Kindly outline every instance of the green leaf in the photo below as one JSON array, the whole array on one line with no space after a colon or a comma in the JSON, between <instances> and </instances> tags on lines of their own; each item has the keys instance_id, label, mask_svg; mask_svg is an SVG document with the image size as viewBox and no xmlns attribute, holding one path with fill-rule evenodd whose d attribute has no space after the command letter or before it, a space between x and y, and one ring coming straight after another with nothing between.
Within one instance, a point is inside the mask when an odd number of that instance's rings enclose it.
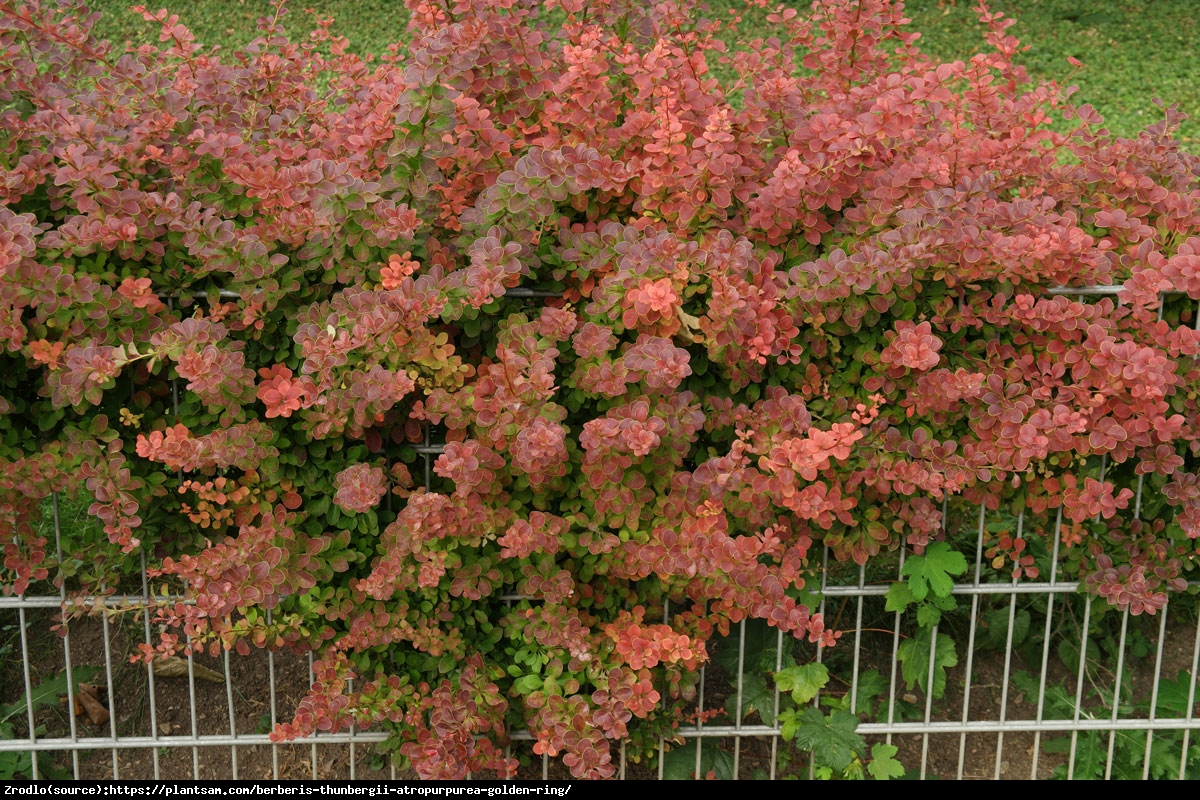
<instances>
[{"instance_id":1,"label":"green leaf","mask_svg":"<svg viewBox=\"0 0 1200 800\"><path fill-rule=\"evenodd\" d=\"M941 610L935 605L931 603L923 603L918 606L917 615L918 625L924 628L926 627L930 628L940 622L941 618Z\"/></svg>"},{"instance_id":2,"label":"green leaf","mask_svg":"<svg viewBox=\"0 0 1200 800\"><path fill-rule=\"evenodd\" d=\"M793 702L799 706L811 701L826 684L829 678L828 668L824 664L814 663L787 668L776 673L775 678L776 685L781 691L790 692Z\"/></svg>"},{"instance_id":3,"label":"green leaf","mask_svg":"<svg viewBox=\"0 0 1200 800\"><path fill-rule=\"evenodd\" d=\"M953 579L949 576L963 574L967 569L967 561L963 555L953 550L944 542L934 542L929 545L923 556L912 556L906 562L901 574L908 577L913 598L918 601L924 600L931 590L937 597L949 597L953 589Z\"/></svg>"},{"instance_id":4,"label":"green leaf","mask_svg":"<svg viewBox=\"0 0 1200 800\"><path fill-rule=\"evenodd\" d=\"M1036 703L1039 693L1039 686L1038 682L1028 670L1014 670L1011 677L1012 685L1023 695L1026 702Z\"/></svg>"},{"instance_id":5,"label":"green leaf","mask_svg":"<svg viewBox=\"0 0 1200 800\"><path fill-rule=\"evenodd\" d=\"M800 710L789 709L781 712L778 716L778 720L780 724L782 738L786 741L792 741L795 737L800 724Z\"/></svg>"},{"instance_id":6,"label":"green leaf","mask_svg":"<svg viewBox=\"0 0 1200 800\"><path fill-rule=\"evenodd\" d=\"M31 762L31 755L11 752L6 752L0 755L0 780L11 780L24 773L28 768L26 762Z\"/></svg>"},{"instance_id":7,"label":"green leaf","mask_svg":"<svg viewBox=\"0 0 1200 800\"><path fill-rule=\"evenodd\" d=\"M61 419L63 415L61 410L55 410L51 412L40 414L38 417L38 426L40 431L44 432L53 428Z\"/></svg>"},{"instance_id":8,"label":"green leaf","mask_svg":"<svg viewBox=\"0 0 1200 800\"><path fill-rule=\"evenodd\" d=\"M997 608L984 613L979 621L977 639L980 648L1000 650L1007 647L1009 608ZM1017 609L1014 615L1012 643L1014 647L1020 646L1028 636L1031 622L1030 612L1025 609Z\"/></svg>"},{"instance_id":9,"label":"green leaf","mask_svg":"<svg viewBox=\"0 0 1200 800\"><path fill-rule=\"evenodd\" d=\"M1071 776L1077 780L1093 780L1103 778L1105 766L1107 762L1107 737L1102 737L1101 732L1095 731L1079 732L1076 740L1074 770ZM1046 741L1043 746L1047 752L1069 753L1071 749L1071 736L1066 736ZM1054 774L1055 778L1066 778L1068 770L1067 763L1056 768Z\"/></svg>"},{"instance_id":10,"label":"green leaf","mask_svg":"<svg viewBox=\"0 0 1200 800\"><path fill-rule=\"evenodd\" d=\"M765 620L752 619L745 622L744 665L739 664L739 645L741 633L735 629L730 635L719 639L713 660L732 675L736 675L739 668L752 669L752 665L759 663L761 654L769 650L774 650L778 642L778 631L770 627Z\"/></svg>"},{"instance_id":11,"label":"green leaf","mask_svg":"<svg viewBox=\"0 0 1200 800\"><path fill-rule=\"evenodd\" d=\"M932 631L928 629L920 629L916 635L902 642L897 650L897 657L900 661L903 676L909 689L919 684L924 691L930 691L926 685L930 667ZM943 634L938 634L936 638L936 647L933 657L934 675L931 695L935 698L940 698L945 691L946 679L945 669L958 664L955 644L951 638Z\"/></svg>"},{"instance_id":12,"label":"green leaf","mask_svg":"<svg viewBox=\"0 0 1200 800\"><path fill-rule=\"evenodd\" d=\"M1150 766L1149 773L1150 779L1161 780L1178 776L1180 763L1182 739L1181 735L1172 736L1169 732L1155 732L1151 741ZM1139 732L1131 743L1136 754L1131 760L1131 765L1137 769L1131 771L1130 779L1140 779L1145 740L1143 732Z\"/></svg>"},{"instance_id":13,"label":"green leaf","mask_svg":"<svg viewBox=\"0 0 1200 800\"><path fill-rule=\"evenodd\" d=\"M744 673L742 677L741 705L742 721L757 711L764 725L775 725L775 692L768 687L764 678L758 674ZM737 719L738 701L738 695L734 694L726 702L726 713L732 719Z\"/></svg>"},{"instance_id":14,"label":"green leaf","mask_svg":"<svg viewBox=\"0 0 1200 800\"><path fill-rule=\"evenodd\" d=\"M902 612L911 604L915 601L912 591L908 583L902 582L897 582L890 585L886 595L886 601L885 610L889 612Z\"/></svg>"},{"instance_id":15,"label":"green leaf","mask_svg":"<svg viewBox=\"0 0 1200 800\"><path fill-rule=\"evenodd\" d=\"M1174 680L1160 681L1159 686L1157 700L1158 713L1163 716L1185 716L1189 705L1188 701L1189 687L1191 683L1189 674L1184 670L1180 670ZM1195 695L1195 699L1200 699L1200 688L1198 688Z\"/></svg>"},{"instance_id":16,"label":"green leaf","mask_svg":"<svg viewBox=\"0 0 1200 800\"><path fill-rule=\"evenodd\" d=\"M872 709L874 701L884 696L888 687L888 681L882 676L878 670L872 669L859 674L857 685L855 711L859 712Z\"/></svg>"},{"instance_id":17,"label":"green leaf","mask_svg":"<svg viewBox=\"0 0 1200 800\"><path fill-rule=\"evenodd\" d=\"M513 687L514 691L522 695L528 695L543 688L544 680L541 675L533 674L525 675L514 682Z\"/></svg>"},{"instance_id":18,"label":"green leaf","mask_svg":"<svg viewBox=\"0 0 1200 800\"><path fill-rule=\"evenodd\" d=\"M705 777L711 771L718 780L731 780L735 778L732 755L719 747L712 740L700 746L700 764L699 775L696 774L697 748L697 739L687 741L684 745L665 754L663 764L663 777L667 780L692 780Z\"/></svg>"},{"instance_id":19,"label":"green leaf","mask_svg":"<svg viewBox=\"0 0 1200 800\"><path fill-rule=\"evenodd\" d=\"M52 678L48 678L37 686L27 695L23 695L13 703L0 708L0 723L26 713L27 704L31 703L34 710L45 707L57 705L59 697L68 694L66 672ZM72 669L76 688L80 682L86 682L100 671L95 667L79 667Z\"/></svg>"},{"instance_id":20,"label":"green leaf","mask_svg":"<svg viewBox=\"0 0 1200 800\"><path fill-rule=\"evenodd\" d=\"M1070 673L1075 674L1078 670L1080 662L1080 651L1079 642L1073 637L1062 637L1056 646L1056 652ZM1090 661L1094 660L1099 661L1102 657L1099 645L1092 637L1087 640L1086 660Z\"/></svg>"},{"instance_id":21,"label":"green leaf","mask_svg":"<svg viewBox=\"0 0 1200 800\"><path fill-rule=\"evenodd\" d=\"M944 612L953 611L957 606L957 602L951 594L942 596L936 593L927 595L917 603L917 620L920 627L928 628L939 623ZM902 583L897 583L888 588L886 611L904 611L912 602L917 602L908 584Z\"/></svg>"},{"instance_id":22,"label":"green leaf","mask_svg":"<svg viewBox=\"0 0 1200 800\"><path fill-rule=\"evenodd\" d=\"M798 747L812 752L815 765L828 767L837 772L845 770L856 756L866 752L865 742L856 732L858 717L848 712L835 708L827 718L818 708L808 706L792 716L790 726L785 726L784 736L787 740L789 727Z\"/></svg>"},{"instance_id":23,"label":"green leaf","mask_svg":"<svg viewBox=\"0 0 1200 800\"><path fill-rule=\"evenodd\" d=\"M878 743L872 746L870 761L867 768L871 776L877 780L888 780L892 778L902 778L905 773L904 767L894 758L898 751L898 747L882 743Z\"/></svg>"},{"instance_id":24,"label":"green leaf","mask_svg":"<svg viewBox=\"0 0 1200 800\"><path fill-rule=\"evenodd\" d=\"M888 684L877 670L872 669L864 672L859 675L853 708L851 704L851 693L847 692L839 697L829 694L822 698L821 704L828 708L836 708L855 713L873 713L877 700L885 695Z\"/></svg>"}]
</instances>

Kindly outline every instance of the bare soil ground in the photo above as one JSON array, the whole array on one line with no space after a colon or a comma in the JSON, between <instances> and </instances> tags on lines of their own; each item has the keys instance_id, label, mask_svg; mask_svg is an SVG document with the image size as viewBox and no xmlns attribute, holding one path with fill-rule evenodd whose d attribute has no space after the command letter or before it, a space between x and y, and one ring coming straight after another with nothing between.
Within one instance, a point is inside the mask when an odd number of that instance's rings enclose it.
<instances>
[{"instance_id":1,"label":"bare soil ground","mask_svg":"<svg viewBox=\"0 0 1200 800\"><path fill-rule=\"evenodd\" d=\"M230 655L226 674L224 659L197 655L195 664L228 676L228 683L181 677L153 677L153 708L151 702L151 679L145 666L128 661L143 636L141 626L90 618L71 622L66 640L49 632L50 614L27 613L31 682L35 684L64 670L68 647L73 670L93 668L102 699L112 715L109 722L94 726L85 713L74 718L78 737L108 737L115 731L119 737L156 737L264 734L271 730L271 675L276 689L276 718L286 722L304 695L310 682L307 657L285 652L270 654L258 649L245 656ZM82 752L78 759L78 776L85 779L222 778L279 778L284 779L347 778L351 775L351 745L323 743L314 750L313 745L169 747L165 741L163 746ZM59 708L40 709L35 722L45 726L47 736L70 736L70 721L64 701ZM371 769L373 744L354 745L354 776L362 778L387 778L391 770ZM24 685L19 662L5 663L2 701L18 698ZM57 767L75 771L71 755L61 752L49 755ZM104 670L107 657L112 668L111 691Z\"/></svg>"}]
</instances>

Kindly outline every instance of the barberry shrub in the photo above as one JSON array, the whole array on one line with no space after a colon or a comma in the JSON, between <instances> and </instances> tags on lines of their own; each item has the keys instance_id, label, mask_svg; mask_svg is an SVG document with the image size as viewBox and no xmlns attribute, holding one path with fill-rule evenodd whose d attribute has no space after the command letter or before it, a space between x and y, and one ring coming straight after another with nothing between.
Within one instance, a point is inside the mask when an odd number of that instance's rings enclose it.
<instances>
[{"instance_id":1,"label":"barberry shrub","mask_svg":"<svg viewBox=\"0 0 1200 800\"><path fill-rule=\"evenodd\" d=\"M1171 139L1175 110L1134 139L1115 139L1059 86L1029 83L1005 19L981 6L982 54L943 64L922 54L897 1L833 0L767 12L773 37L739 42L737 16L713 21L686 0L411 0L405 41L376 62L353 56L325 19L303 45L284 36L282 5L254 44L234 52L200 46L173 15L143 12L162 44L123 51L90 36L90 15L80 4L3 0L0 4L0 493L5 589L19 593L52 576L81 591L109 592L143 553L166 591L185 593L153 610L169 631L147 652L285 646L315 653L316 683L278 739L359 724L394 729L394 747L423 777L514 770L502 746L522 726L578 776L612 776L614 741L638 748L674 734L711 636L748 617L825 646L838 638L801 600L814 546L855 563L943 538L942 499L1023 503L1027 535L1062 512L1064 564L1093 592L1133 612L1155 613L1192 565L1200 532L1197 393L1199 341L1191 301L1200 299L1200 163ZM51 491L86 490L107 539L58 563L31 521ZM1050 286L1119 285L1115 295L1087 303ZM996 546L1000 568L1029 569L1012 541Z\"/></svg>"}]
</instances>

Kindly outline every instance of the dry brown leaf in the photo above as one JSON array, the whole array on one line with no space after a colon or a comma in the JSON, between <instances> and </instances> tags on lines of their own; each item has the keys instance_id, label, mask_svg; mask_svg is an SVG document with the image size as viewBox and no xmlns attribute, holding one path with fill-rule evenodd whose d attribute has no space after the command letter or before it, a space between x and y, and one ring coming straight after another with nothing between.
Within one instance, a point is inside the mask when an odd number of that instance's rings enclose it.
<instances>
[{"instance_id":1,"label":"dry brown leaf","mask_svg":"<svg viewBox=\"0 0 1200 800\"><path fill-rule=\"evenodd\" d=\"M171 678L182 677L187 677L189 673L189 665L186 659L175 656L169 656L155 660L152 664L152 670L155 677ZM225 679L222 674L199 664L193 663L191 668L194 676L198 679L216 683L224 683Z\"/></svg>"},{"instance_id":2,"label":"dry brown leaf","mask_svg":"<svg viewBox=\"0 0 1200 800\"><path fill-rule=\"evenodd\" d=\"M106 724L110 717L110 713L100 699L98 687L91 684L80 684L78 692L75 696L76 707L75 712L77 716L81 713L85 713L93 726L100 726Z\"/></svg>"}]
</instances>

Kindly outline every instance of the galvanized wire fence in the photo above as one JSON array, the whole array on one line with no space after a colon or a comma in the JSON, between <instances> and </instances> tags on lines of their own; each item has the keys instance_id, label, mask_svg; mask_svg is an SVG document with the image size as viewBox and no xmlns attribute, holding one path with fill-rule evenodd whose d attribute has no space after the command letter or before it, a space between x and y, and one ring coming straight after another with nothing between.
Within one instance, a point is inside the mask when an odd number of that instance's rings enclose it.
<instances>
[{"instance_id":1,"label":"galvanized wire fence","mask_svg":"<svg viewBox=\"0 0 1200 800\"><path fill-rule=\"evenodd\" d=\"M903 613L883 610L889 580L831 563L821 571L820 611L846 632L837 646L814 653L847 682L839 688L862 716L858 734L901 746L901 763L922 777L1047 777L1056 768L1072 776L1082 745L1094 750L1098 731L1111 776L1114 747L1134 736L1142 743L1147 778L1168 733L1178 759L1177 778L1196 777L1197 669L1200 658L1200 614L1195 595L1176 594L1154 618L1106 612L1104 632L1094 624L1104 602L1079 594L1076 582L1060 580L1055 557L1047 580L1002 581L983 555L993 517L1010 524L1014 517L978 509L971 579L953 589L965 612L947 623L959 663L948 671L944 697L909 687L901 674L896 650L916 629ZM59 638L48 629L61 610L97 603L116 611L153 602L148 580L140 595L74 600L64 594L0 598L0 612L15 620L19 644L6 657L20 662L24 696L37 698L44 678L65 671L63 708L24 704L20 736L0 740L0 753L30 753L36 773L90 777L205 778L396 777L395 769L373 753L384 732L351 730L289 745L270 743L268 729L288 716L312 679L309 661L270 652L185 659L174 676L128 661L138 642L154 643L156 635L146 614L134 623L113 613L72 620ZM744 624L718 646L737 651L736 670L708 669L702 673L696 712L724 708L726 721L682 727L680 735L696 744L687 752L703 775L719 753L728 775L775 778L807 766L803 754L789 753L778 724L763 724L761 712L747 715L739 691L765 653L780 665L786 653L812 658L773 628L764 644L763 631ZM80 681L97 687L111 718L101 725L71 713ZM1163 714L1158 687L1183 671L1186 703L1177 713ZM860 684L868 669L884 681L886 690L864 698ZM565 777L549 760L536 759L532 774ZM619 755L621 776L646 774ZM933 685L937 654L930 651L926 686ZM1066 650L1081 655L1068 669L1060 655ZM891 579L899 579L904 559L897 558ZM1055 548L1061 539L1061 517L1054 531ZM1066 736L1049 752L1046 740ZM787 700L774 693L775 712ZM1065 714L1061 698L1074 699ZM659 777L668 760L657 759ZM1103 636L1102 649L1088 639ZM943 641L934 633L931 650Z\"/></svg>"},{"instance_id":2,"label":"galvanized wire fence","mask_svg":"<svg viewBox=\"0 0 1200 800\"><path fill-rule=\"evenodd\" d=\"M688 747L663 741L655 765L660 778L682 757L695 762L689 773L744 778L813 774L814 763L782 738L778 712L791 701L772 688L749 696L747 687L791 659L826 661L835 680L826 687L859 716L858 735L897 746L901 763L916 777L997 778L1091 777L1130 777L1200 777L1196 675L1200 660L1200 602L1195 590L1175 594L1154 617L1114 612L1061 576L1063 518L944 505L943 521L958 550L972 556L967 578L953 587L960 611L946 616L931 632L925 681L906 680L898 653L918 629L910 613L886 610L887 587L902 578L904 553L860 567L824 560L813 581L813 599L830 625L846 632L836 647L824 649L745 623L717 645L721 664L701 671L694 723L678 730ZM7 722L12 736L0 739L0 766L5 758L28 757L31 774L82 778L404 778L376 749L387 733L352 729L291 744L273 744L267 735L276 722L287 720L313 679L310 658L266 651L180 659L173 674L130 660L139 643L154 644L158 638L148 614L135 613L163 599L153 594L143 558L140 593L78 599L59 593L0 598L0 677L9 683L0 696L0 733ZM1010 579L1012 565L998 570L984 553L999 529L1043 547L1044 569L1035 581ZM526 777L569 777L563 767L529 750L530 734L516 732L511 746L529 755ZM616 754L618 777L655 777L655 771L631 760L622 746ZM82 704L80 682L108 714L104 720L72 712ZM52 505L54 541L61 561L64 524L57 496ZM425 461L426 483L441 446L427 439L418 451ZM1142 515L1145 476L1137 478L1134 517ZM1063 291L1081 295L1115 294L1119 286ZM921 690L936 684L944 674L945 693ZM66 611L60 637L50 629Z\"/></svg>"}]
</instances>

